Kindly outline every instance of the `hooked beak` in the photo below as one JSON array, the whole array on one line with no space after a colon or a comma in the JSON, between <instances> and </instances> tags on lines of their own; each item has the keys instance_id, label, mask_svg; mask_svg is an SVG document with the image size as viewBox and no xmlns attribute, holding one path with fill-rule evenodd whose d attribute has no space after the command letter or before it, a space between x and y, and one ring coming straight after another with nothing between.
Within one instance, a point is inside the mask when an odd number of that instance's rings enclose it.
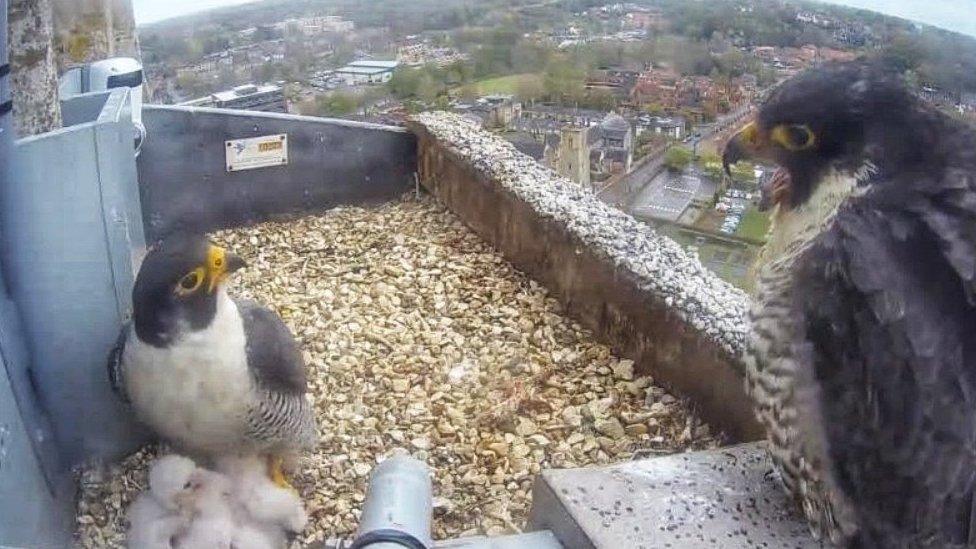
<instances>
[{"instance_id":1,"label":"hooked beak","mask_svg":"<svg viewBox=\"0 0 976 549\"><path fill-rule=\"evenodd\" d=\"M758 156L763 146L764 140L758 127L755 122L750 122L732 137L727 143L723 152L722 161L725 172L731 177L731 166L742 160L753 158Z\"/></svg>"},{"instance_id":2,"label":"hooked beak","mask_svg":"<svg viewBox=\"0 0 976 549\"><path fill-rule=\"evenodd\" d=\"M768 135L760 129L754 121L744 127L729 140L724 149L722 159L724 169L731 178L731 166L740 161L750 159L776 162L772 152L771 142ZM790 197L791 181L789 173L781 167L773 176L760 185L760 201L758 207L760 211L767 211L777 204L788 202Z\"/></svg>"},{"instance_id":3,"label":"hooked beak","mask_svg":"<svg viewBox=\"0 0 976 549\"><path fill-rule=\"evenodd\" d=\"M239 256L235 254L217 246L212 245L208 251L208 260L207 265L209 285L207 290L212 293L224 282L229 275L246 266L245 261Z\"/></svg>"}]
</instances>

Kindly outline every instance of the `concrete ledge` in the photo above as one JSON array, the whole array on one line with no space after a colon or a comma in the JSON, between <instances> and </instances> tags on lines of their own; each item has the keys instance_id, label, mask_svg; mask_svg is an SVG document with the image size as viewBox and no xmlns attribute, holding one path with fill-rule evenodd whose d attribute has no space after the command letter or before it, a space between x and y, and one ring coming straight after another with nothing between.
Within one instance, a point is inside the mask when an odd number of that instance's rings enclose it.
<instances>
[{"instance_id":1,"label":"concrete ledge","mask_svg":"<svg viewBox=\"0 0 976 549\"><path fill-rule=\"evenodd\" d=\"M436 135L425 123L415 122L410 125L419 138L418 168L422 185L521 270L543 283L565 304L570 314L612 346L617 354L634 360L640 372L653 375L656 381L695 401L706 420L742 442L763 437L743 388L742 375L736 356L741 344L738 333L727 335L702 321L709 314L706 306L699 307L697 317L690 308L704 299L689 288L681 306L662 291L650 271L642 275L599 247L584 240L583 229L574 224L599 223L598 219L561 219L547 214L512 190L512 185L499 180L440 135ZM733 322L744 322L745 300L736 291L728 290ZM560 189L554 191L577 203L598 202L593 195ZM704 271L699 263L689 276L694 283L697 276L707 291L719 283L700 273ZM656 236L648 228L649 235L621 235L621 238L637 237L658 239L644 246L670 245L682 252L672 241ZM483 132L475 137L494 147L496 138ZM605 215L626 216L621 211L601 212ZM505 154L521 154L505 148ZM641 226L628 216L629 222Z\"/></svg>"},{"instance_id":2,"label":"concrete ledge","mask_svg":"<svg viewBox=\"0 0 976 549\"><path fill-rule=\"evenodd\" d=\"M796 505L785 496L763 444L748 444L711 451L675 455L601 468L544 471L535 482L530 527L551 530L565 547L576 549L658 548L693 549L704 547L757 547L803 549L822 548L822 544L811 537L806 524L795 511Z\"/></svg>"},{"instance_id":3,"label":"concrete ledge","mask_svg":"<svg viewBox=\"0 0 976 549\"><path fill-rule=\"evenodd\" d=\"M564 549L552 533L547 531L538 531L524 534L494 537L486 537L464 538L456 540L447 540L435 542L434 549Z\"/></svg>"}]
</instances>

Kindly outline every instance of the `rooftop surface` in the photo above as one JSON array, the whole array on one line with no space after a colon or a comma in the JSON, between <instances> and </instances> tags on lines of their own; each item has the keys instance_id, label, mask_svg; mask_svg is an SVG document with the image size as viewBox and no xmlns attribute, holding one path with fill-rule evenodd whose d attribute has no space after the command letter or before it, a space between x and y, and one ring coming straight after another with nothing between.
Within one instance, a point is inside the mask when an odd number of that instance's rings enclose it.
<instances>
[{"instance_id":1,"label":"rooftop surface","mask_svg":"<svg viewBox=\"0 0 976 549\"><path fill-rule=\"evenodd\" d=\"M378 74L391 71L393 67L376 67L368 66L370 67L358 66L346 66L333 71L338 74L358 74L369 75Z\"/></svg>"},{"instance_id":2,"label":"rooftop surface","mask_svg":"<svg viewBox=\"0 0 976 549\"><path fill-rule=\"evenodd\" d=\"M236 88L212 94L212 97L219 101L229 101L243 97L264 93L279 91L281 87L276 85L266 84L264 85L252 85L240 86Z\"/></svg>"},{"instance_id":3,"label":"rooftop surface","mask_svg":"<svg viewBox=\"0 0 976 549\"><path fill-rule=\"evenodd\" d=\"M312 519L302 544L353 533L365 495L367 475L378 460L401 448L430 464L435 474L435 538L512 533L526 525L533 480L543 469L580 467L624 461L634 457L717 447L716 437L684 404L644 377L635 377L632 362L615 358L609 349L568 317L546 289L519 272L450 213L428 197L412 198L372 208L337 208L324 215L224 232L217 239L246 258L250 265L230 288L232 295L256 299L276 309L301 341L310 374L310 389L323 434L319 447L304 460L295 481ZM124 509L146 484L145 467L156 451L148 447L102 475L90 470L82 476L77 533L80 547L120 547L124 542Z\"/></svg>"},{"instance_id":4,"label":"rooftop surface","mask_svg":"<svg viewBox=\"0 0 976 549\"><path fill-rule=\"evenodd\" d=\"M400 64L400 62L395 60L360 60L349 63L348 67L368 67L390 69L396 69Z\"/></svg>"}]
</instances>

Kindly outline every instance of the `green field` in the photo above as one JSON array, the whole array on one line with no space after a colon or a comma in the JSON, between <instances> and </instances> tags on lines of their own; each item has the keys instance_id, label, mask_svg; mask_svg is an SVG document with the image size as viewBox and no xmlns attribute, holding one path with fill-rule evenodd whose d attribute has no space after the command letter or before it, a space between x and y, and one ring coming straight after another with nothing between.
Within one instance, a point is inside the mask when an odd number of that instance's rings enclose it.
<instances>
[{"instance_id":1,"label":"green field","mask_svg":"<svg viewBox=\"0 0 976 549\"><path fill-rule=\"evenodd\" d=\"M542 78L539 74L533 73L525 73L493 78L483 80L466 85L463 89L467 92L471 92L477 95L502 94L517 94L521 85L535 85L541 87L542 83Z\"/></svg>"},{"instance_id":2,"label":"green field","mask_svg":"<svg viewBox=\"0 0 976 549\"><path fill-rule=\"evenodd\" d=\"M769 215L759 211L754 207L746 211L741 222L735 234L741 237L761 241L765 241L770 223Z\"/></svg>"}]
</instances>

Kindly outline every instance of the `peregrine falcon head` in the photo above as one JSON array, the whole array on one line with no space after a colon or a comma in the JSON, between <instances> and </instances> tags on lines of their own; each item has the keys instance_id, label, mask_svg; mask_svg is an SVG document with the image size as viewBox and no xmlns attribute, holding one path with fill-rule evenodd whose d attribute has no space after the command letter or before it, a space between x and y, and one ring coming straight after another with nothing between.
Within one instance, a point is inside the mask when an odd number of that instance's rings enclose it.
<instances>
[{"instance_id":1,"label":"peregrine falcon head","mask_svg":"<svg viewBox=\"0 0 976 549\"><path fill-rule=\"evenodd\" d=\"M761 189L763 198L761 208L778 204L787 209L793 209L809 200L822 178L832 171L858 176L864 168L894 170L900 165L912 165L913 129L908 116L914 104L912 96L898 75L873 62L854 62L826 64L789 80L772 92L755 119L730 139L722 156L726 170L738 160L749 159L776 163L782 170Z\"/></svg>"},{"instance_id":2,"label":"peregrine falcon head","mask_svg":"<svg viewBox=\"0 0 976 549\"><path fill-rule=\"evenodd\" d=\"M133 317L136 334L140 340L156 347L167 347L184 330L202 330L208 326L216 314L218 292L221 285L231 273L245 266L244 261L238 256L212 244L205 236L197 234L177 234L161 240L149 250L138 273L133 291Z\"/></svg>"}]
</instances>

